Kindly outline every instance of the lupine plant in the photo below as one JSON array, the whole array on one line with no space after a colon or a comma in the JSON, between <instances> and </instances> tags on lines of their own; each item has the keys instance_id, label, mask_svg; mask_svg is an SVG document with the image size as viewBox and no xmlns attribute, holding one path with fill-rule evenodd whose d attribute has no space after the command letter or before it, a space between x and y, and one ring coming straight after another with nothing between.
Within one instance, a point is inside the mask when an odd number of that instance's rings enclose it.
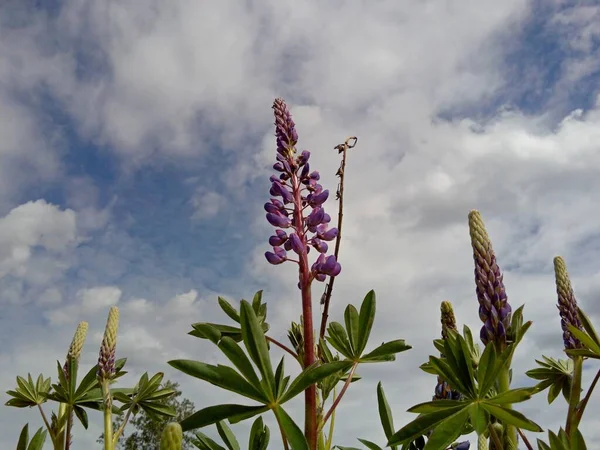
<instances>
[{"instance_id":1,"label":"lupine plant","mask_svg":"<svg viewBox=\"0 0 600 450\"><path fill-rule=\"evenodd\" d=\"M374 347L369 344L376 311L376 295L372 290L366 294L358 308L351 303L344 308L343 323L327 321L335 279L343 273L339 260L347 153L358 141L353 137L335 147L343 158L336 174L340 179L336 194L338 214L336 227L324 208L330 192L321 185L319 171L311 170L308 150L297 152L298 134L287 105L281 98L273 103L277 148L265 218L275 229L268 241L271 249L264 254L267 262L275 266L290 263L297 269L300 318L288 327L288 346L271 333L262 291L255 292L252 301L240 300L238 308L220 296L217 303L230 320L228 324L196 322L188 334L212 343L230 363L215 365L193 360L171 360L169 366L239 396L242 403L218 404L202 408L179 422L168 423L158 444L160 450L182 450L182 432L195 431L194 445L201 450L242 450L241 444L229 425L255 418L247 441L249 450L266 450L271 440L270 429L263 423L263 414L273 414L284 450L360 450L356 447L334 445L335 413L352 383L360 382L359 365L394 361L397 354L412 348L399 338ZM555 432L548 429L548 440L537 439L537 450L583 450L587 448L579 425L600 376L599 370L582 398L583 362L600 358L600 340L590 321L577 304L564 259L557 256L554 261L558 307L566 359L556 359L544 356L525 375L538 382L532 386L514 387L512 362L516 349L533 322L524 320L524 306L513 309L508 297L501 270L480 212L474 210L467 215L474 262L475 297L481 323L478 343L467 325L459 329L451 302L441 302L441 338L433 341L435 352L420 368L432 376L433 398L408 409L417 418L396 430L392 412L381 383L377 385L376 393L379 416L386 441L382 446L365 439L357 439L367 450L435 450L470 450L471 442L460 438L475 433L477 450L516 450L519 446L534 450L524 431L541 432L543 428L513 407L546 390L549 405L561 394L568 405L565 426ZM119 389L111 386L123 374L125 359L115 360L119 311L111 308L97 363L77 385L78 363L88 327L83 321L78 328L63 365L58 362L58 382L53 384L41 375L37 379L17 377L17 386L6 405L39 408L46 430L40 428L29 443L27 425L23 428L16 450L40 450L48 433L55 449L70 449L74 416L87 428L87 408L103 412L106 450L114 450L130 415L142 409L149 415L174 416L173 412L156 401L174 394L169 389L159 389L162 372L150 378L145 373L133 389ZM304 393L304 424L290 416L288 401ZM313 288L326 281L321 300L323 310L318 328L313 311ZM58 413L49 422L41 406L49 400L59 403ZM285 369L286 357L299 366L300 374L292 378ZM215 424L221 443L198 430ZM112 430L113 413L125 414L122 427ZM285 352L279 362L271 360L274 345ZM330 255L328 243L335 241L335 250Z\"/></svg>"},{"instance_id":2,"label":"lupine plant","mask_svg":"<svg viewBox=\"0 0 600 450\"><path fill-rule=\"evenodd\" d=\"M173 389L159 389L164 373L158 373L149 379L148 373L143 374L134 388L117 388L111 387L116 380L127 373L123 369L127 359L116 359L117 334L119 321L119 311L117 307L112 307L109 313L99 353L98 363L78 382L79 361L86 338L88 327L87 322L81 322L77 328L64 363L57 362L58 382L52 385L51 379L40 374L35 382L29 373L26 378L18 376L16 389L6 392L12 397L5 405L21 408L34 406L39 410L46 429L40 428L27 446L27 424L23 430L17 446L18 450L41 450L48 435L54 450L70 450L72 443L72 430L75 416L84 428L88 429L88 415L86 410L94 410L103 412L104 434L104 450L114 450L119 439L130 417L142 410L149 416L175 416L175 410L158 402L176 393ZM58 414L52 412L50 422L42 406L49 401L58 402ZM112 414L126 414L120 429L112 431ZM122 405L116 406L113 401L118 401Z\"/></svg>"}]
</instances>

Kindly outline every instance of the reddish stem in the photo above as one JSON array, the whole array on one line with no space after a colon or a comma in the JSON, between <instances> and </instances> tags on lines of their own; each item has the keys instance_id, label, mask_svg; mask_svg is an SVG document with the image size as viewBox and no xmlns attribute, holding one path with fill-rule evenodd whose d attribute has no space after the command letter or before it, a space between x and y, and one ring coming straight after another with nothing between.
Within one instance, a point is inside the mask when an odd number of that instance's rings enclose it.
<instances>
[{"instance_id":1,"label":"reddish stem","mask_svg":"<svg viewBox=\"0 0 600 450\"><path fill-rule=\"evenodd\" d=\"M299 256L299 273L302 301L303 323L304 355L304 368L309 367L315 362L315 355L311 288L311 274L307 256L306 245ZM305 389L305 434L310 450L317 450L317 412L316 385L314 384ZM293 226L301 242L306 243L303 220L301 188L297 175L293 174L291 178L295 207L293 218Z\"/></svg>"},{"instance_id":2,"label":"reddish stem","mask_svg":"<svg viewBox=\"0 0 600 450\"><path fill-rule=\"evenodd\" d=\"M275 339L269 336L265 336L268 341L279 347L288 353L296 359L298 358L298 355L291 349L285 345L281 343Z\"/></svg>"},{"instance_id":3,"label":"reddish stem","mask_svg":"<svg viewBox=\"0 0 600 450\"><path fill-rule=\"evenodd\" d=\"M354 363L346 381L342 389L329 410L326 414L323 419L322 426L324 426L331 415L335 409L338 405L349 386L351 382L357 366L359 364Z\"/></svg>"}]
</instances>

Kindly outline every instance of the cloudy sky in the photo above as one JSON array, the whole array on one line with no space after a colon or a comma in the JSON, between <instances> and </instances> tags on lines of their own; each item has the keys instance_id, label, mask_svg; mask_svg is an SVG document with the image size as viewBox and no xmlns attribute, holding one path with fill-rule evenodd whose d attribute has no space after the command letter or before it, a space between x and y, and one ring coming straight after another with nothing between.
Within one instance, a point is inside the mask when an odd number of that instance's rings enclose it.
<instances>
[{"instance_id":1,"label":"cloudy sky","mask_svg":"<svg viewBox=\"0 0 600 450\"><path fill-rule=\"evenodd\" d=\"M90 331L81 364L94 365L109 306L118 304L122 314L117 356L127 357L130 372L121 385L130 385L143 371L164 371L199 408L236 398L172 370L165 361L180 357L220 362L213 348L186 334L192 322L224 320L216 304L217 294L236 301L264 288L273 336L284 339L287 325L301 313L294 265L269 266L263 257L272 229L263 218L275 148L271 103L276 96L286 98L298 127L300 149L309 149L326 188L335 191L338 156L333 147L354 134L359 141L348 157L342 272L332 302L332 318L340 320L346 303L358 304L370 288L377 292L378 310L374 342L404 337L414 348L395 362L361 369L362 381L351 387L339 411L335 444L356 445L355 436L385 443L376 412L376 382L382 380L399 427L414 417L405 410L431 397L436 380L417 369L434 350L430 341L439 335L439 303L452 300L460 323L479 330L467 220L469 209L480 209L493 240L513 308L526 303L525 316L535 323L515 358L515 385L532 385L523 374L542 355L561 356L561 336L551 259L558 254L566 259L581 306L600 323L600 96L600 7L596 1L531 0L386 0L330 2L275 0L147 0L4 0L0 5L0 385L2 404L17 375L44 373L55 378L56 359L63 359L78 321L89 321ZM21 425L41 426L37 412L0 407L0 448L14 448ZM566 408L560 398L547 411L544 393L521 409L547 429L561 426ZM76 448L92 448L101 431L99 414L91 413L90 431L74 430ZM582 426L589 447L600 447L600 423L591 409ZM585 373L587 383L596 369L592 361ZM291 409L302 423L299 403ZM237 428L245 442L247 425ZM327 209L337 211L332 198Z\"/></svg>"}]
</instances>

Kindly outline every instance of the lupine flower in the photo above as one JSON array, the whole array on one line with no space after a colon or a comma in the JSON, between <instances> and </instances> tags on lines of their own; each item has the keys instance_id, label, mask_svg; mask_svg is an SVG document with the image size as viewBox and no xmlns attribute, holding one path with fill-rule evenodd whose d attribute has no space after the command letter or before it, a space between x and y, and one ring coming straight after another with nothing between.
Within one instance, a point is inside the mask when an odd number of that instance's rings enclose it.
<instances>
[{"instance_id":1,"label":"lupine flower","mask_svg":"<svg viewBox=\"0 0 600 450\"><path fill-rule=\"evenodd\" d=\"M68 351L65 363L63 367L63 371L68 380L69 376L68 369L68 363L70 357L75 361L78 361L80 357L85 341L88 329L88 323L84 321L79 323L77 328Z\"/></svg>"},{"instance_id":2,"label":"lupine flower","mask_svg":"<svg viewBox=\"0 0 600 450\"><path fill-rule=\"evenodd\" d=\"M572 325L578 329L582 329L581 323L577 309L577 303L569 277L564 259L561 257L554 257L554 264L556 284L556 288L558 296L558 307L561 319L561 325L563 332L564 349L575 349L580 348L583 346L578 339L572 335L567 326Z\"/></svg>"},{"instance_id":3,"label":"lupine flower","mask_svg":"<svg viewBox=\"0 0 600 450\"><path fill-rule=\"evenodd\" d=\"M502 347L506 342L506 331L510 323L512 310L508 301L501 271L496 262L496 257L490 240L479 212L474 210L469 213L469 225L475 268L476 293L480 305L479 312L480 318L484 324L479 335L483 343L487 345L488 341L493 341Z\"/></svg>"},{"instance_id":4,"label":"lupine flower","mask_svg":"<svg viewBox=\"0 0 600 450\"><path fill-rule=\"evenodd\" d=\"M309 160L311 153L305 150L297 157L296 152L296 145L298 137L292 117L283 99L276 99L273 105L275 120L277 144L277 161L272 168L280 174L270 176L271 186L270 193L274 198L264 205L267 221L276 228L275 233L269 239L269 244L273 247L273 251L264 253L269 264L280 264L288 260L287 252L292 251L298 255L301 266L305 263L307 254L312 246L319 255L311 267L308 282L313 280L324 281L327 276L337 276L342 268L334 256L324 257L329 248L326 242L334 240L339 232L336 228L327 228L331 218L322 207L330 193L318 183L320 176L317 171L310 171ZM306 216L305 209L311 209ZM308 270L308 266L300 270ZM284 230L290 228L290 233Z\"/></svg>"},{"instance_id":5,"label":"lupine flower","mask_svg":"<svg viewBox=\"0 0 600 450\"><path fill-rule=\"evenodd\" d=\"M183 441L183 434L181 426L178 422L171 422L166 425L163 431L160 444L160 450L181 450Z\"/></svg>"},{"instance_id":6,"label":"lupine flower","mask_svg":"<svg viewBox=\"0 0 600 450\"><path fill-rule=\"evenodd\" d=\"M109 380L115 374L115 360L117 335L119 320L119 310L115 305L110 309L108 317L102 342L99 355L98 363L97 378L101 381Z\"/></svg>"},{"instance_id":7,"label":"lupine flower","mask_svg":"<svg viewBox=\"0 0 600 450\"><path fill-rule=\"evenodd\" d=\"M443 339L447 339L448 331L457 331L456 321L452 305L449 301L445 301L441 303L441 320L442 330L441 334Z\"/></svg>"},{"instance_id":8,"label":"lupine flower","mask_svg":"<svg viewBox=\"0 0 600 450\"><path fill-rule=\"evenodd\" d=\"M442 339L447 339L449 330L457 331L456 322L451 302L446 301L442 302L440 307L441 313ZM444 399L455 400L460 400L461 396L459 392L452 389L448 383L438 376L433 400L440 400ZM443 353L440 357L444 358Z\"/></svg>"}]
</instances>

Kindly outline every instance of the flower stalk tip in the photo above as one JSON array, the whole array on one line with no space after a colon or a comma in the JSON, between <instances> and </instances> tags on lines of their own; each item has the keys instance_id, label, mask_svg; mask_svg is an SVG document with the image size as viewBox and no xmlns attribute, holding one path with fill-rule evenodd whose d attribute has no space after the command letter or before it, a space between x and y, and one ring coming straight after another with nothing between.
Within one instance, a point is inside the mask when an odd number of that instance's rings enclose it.
<instances>
[{"instance_id":1,"label":"flower stalk tip","mask_svg":"<svg viewBox=\"0 0 600 450\"><path fill-rule=\"evenodd\" d=\"M480 319L484 324L480 332L480 338L484 344L493 341L502 348L506 345L506 332L510 324L512 310L508 301L501 271L496 261L496 256L480 213L474 210L469 213L469 228L475 266L474 272L475 276L477 297L480 305L479 310Z\"/></svg>"},{"instance_id":2,"label":"flower stalk tip","mask_svg":"<svg viewBox=\"0 0 600 450\"><path fill-rule=\"evenodd\" d=\"M556 287L558 298L558 308L561 319L561 327L563 331L563 339L565 349L575 349L580 348L583 346L578 339L572 335L567 326L572 325L578 329L582 329L582 327L578 312L577 302L573 290L564 259L559 256L554 258L554 264Z\"/></svg>"},{"instance_id":3,"label":"flower stalk tip","mask_svg":"<svg viewBox=\"0 0 600 450\"><path fill-rule=\"evenodd\" d=\"M119 320L119 311L118 307L114 306L110 309L108 317L102 342L99 355L98 364L97 378L102 381L108 380L115 374L115 360L117 336Z\"/></svg>"}]
</instances>

